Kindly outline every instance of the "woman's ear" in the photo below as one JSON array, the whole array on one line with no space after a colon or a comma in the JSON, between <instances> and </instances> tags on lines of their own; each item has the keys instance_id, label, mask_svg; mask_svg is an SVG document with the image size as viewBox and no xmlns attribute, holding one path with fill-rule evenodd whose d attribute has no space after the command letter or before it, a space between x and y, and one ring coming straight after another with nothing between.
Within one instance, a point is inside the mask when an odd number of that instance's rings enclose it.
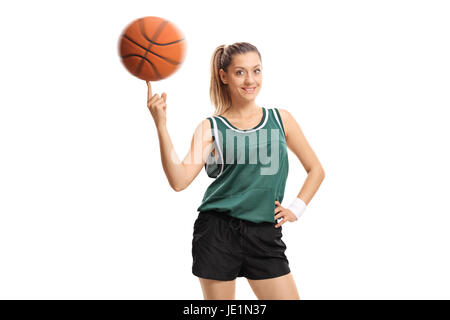
<instances>
[{"instance_id":1,"label":"woman's ear","mask_svg":"<svg viewBox=\"0 0 450 320\"><path fill-rule=\"evenodd\" d=\"M226 77L226 73L222 70L224 69L220 69L219 72L220 77L223 83L226 84L227 82Z\"/></svg>"}]
</instances>

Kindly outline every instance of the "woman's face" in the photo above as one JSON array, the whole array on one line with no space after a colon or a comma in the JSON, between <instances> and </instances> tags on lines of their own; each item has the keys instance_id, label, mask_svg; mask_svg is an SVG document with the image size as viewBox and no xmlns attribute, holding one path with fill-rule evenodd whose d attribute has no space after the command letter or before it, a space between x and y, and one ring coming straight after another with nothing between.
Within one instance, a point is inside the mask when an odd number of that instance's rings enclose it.
<instances>
[{"instance_id":1,"label":"woman's face","mask_svg":"<svg viewBox=\"0 0 450 320\"><path fill-rule=\"evenodd\" d=\"M246 53L233 56L232 61L226 73L221 69L219 71L222 81L228 85L230 90L231 96L235 98L242 98L248 100L254 100L261 88L262 82L262 67L259 55L255 52L248 52ZM249 87L249 90L244 89Z\"/></svg>"}]
</instances>

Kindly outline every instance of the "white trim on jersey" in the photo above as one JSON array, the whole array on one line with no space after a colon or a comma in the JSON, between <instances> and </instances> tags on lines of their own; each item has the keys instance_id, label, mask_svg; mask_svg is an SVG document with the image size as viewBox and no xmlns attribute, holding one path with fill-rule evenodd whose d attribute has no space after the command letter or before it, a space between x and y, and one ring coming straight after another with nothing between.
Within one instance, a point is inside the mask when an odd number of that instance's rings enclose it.
<instances>
[{"instance_id":1,"label":"white trim on jersey","mask_svg":"<svg viewBox=\"0 0 450 320\"><path fill-rule=\"evenodd\" d=\"M211 118L213 122L213 127L215 139L215 145L218 147L216 148L219 152L219 154L221 161L221 170L219 174L218 174L216 178L218 177L222 174L224 167L224 161L222 151L220 147L219 135L218 133L217 124L215 118L216 117L211 117Z\"/></svg>"},{"instance_id":2,"label":"white trim on jersey","mask_svg":"<svg viewBox=\"0 0 450 320\"><path fill-rule=\"evenodd\" d=\"M283 128L283 127L279 119L275 110L275 108L271 108L271 109L273 113L275 118L279 125L285 139L287 138L285 138L285 134Z\"/></svg>"},{"instance_id":3,"label":"white trim on jersey","mask_svg":"<svg viewBox=\"0 0 450 320\"><path fill-rule=\"evenodd\" d=\"M235 131L243 133L248 133L253 132L260 129L260 128L264 127L268 119L268 112L266 108L262 107L264 110L265 108L265 118L262 124L256 128L255 128L251 130L242 130L236 129L230 126L221 116L217 116L227 127Z\"/></svg>"}]
</instances>

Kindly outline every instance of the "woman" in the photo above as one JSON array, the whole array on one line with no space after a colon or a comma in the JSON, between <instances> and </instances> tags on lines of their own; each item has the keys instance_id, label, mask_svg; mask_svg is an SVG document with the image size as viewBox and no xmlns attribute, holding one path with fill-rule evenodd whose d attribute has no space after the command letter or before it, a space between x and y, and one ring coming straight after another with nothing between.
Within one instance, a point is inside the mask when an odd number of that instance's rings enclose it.
<instances>
[{"instance_id":1,"label":"woman","mask_svg":"<svg viewBox=\"0 0 450 320\"><path fill-rule=\"evenodd\" d=\"M203 120L195 130L189 152L181 164L175 152L166 127L166 93L152 95L151 86L148 81L148 106L157 127L163 167L171 187L177 191L185 190L204 167L213 181L206 191L201 204L198 208L199 213L194 225L192 248L193 261L192 272L199 278L205 299L235 299L235 277L246 277L251 287L258 299L300 299L285 253L286 246L282 239L282 225L288 221L293 222L299 218L316 192L324 178L324 171L318 159L306 140L298 124L289 112L283 109L259 107L254 101L262 85L262 66L261 55L255 46L245 42L239 42L229 46L219 46L214 52L211 63L211 80L210 95L215 108L214 116ZM287 209L280 204L283 198L288 169L287 147L296 155L309 174L296 198ZM193 157L202 160L193 162Z\"/></svg>"}]
</instances>

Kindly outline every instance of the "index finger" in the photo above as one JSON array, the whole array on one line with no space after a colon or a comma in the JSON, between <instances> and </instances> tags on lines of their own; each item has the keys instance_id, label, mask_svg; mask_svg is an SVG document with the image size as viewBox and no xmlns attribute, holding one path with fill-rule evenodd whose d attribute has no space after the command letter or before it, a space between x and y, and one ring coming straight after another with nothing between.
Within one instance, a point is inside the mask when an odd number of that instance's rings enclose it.
<instances>
[{"instance_id":1,"label":"index finger","mask_svg":"<svg viewBox=\"0 0 450 320\"><path fill-rule=\"evenodd\" d=\"M152 96L152 90L150 81L147 81L148 91L148 97L151 98Z\"/></svg>"}]
</instances>

